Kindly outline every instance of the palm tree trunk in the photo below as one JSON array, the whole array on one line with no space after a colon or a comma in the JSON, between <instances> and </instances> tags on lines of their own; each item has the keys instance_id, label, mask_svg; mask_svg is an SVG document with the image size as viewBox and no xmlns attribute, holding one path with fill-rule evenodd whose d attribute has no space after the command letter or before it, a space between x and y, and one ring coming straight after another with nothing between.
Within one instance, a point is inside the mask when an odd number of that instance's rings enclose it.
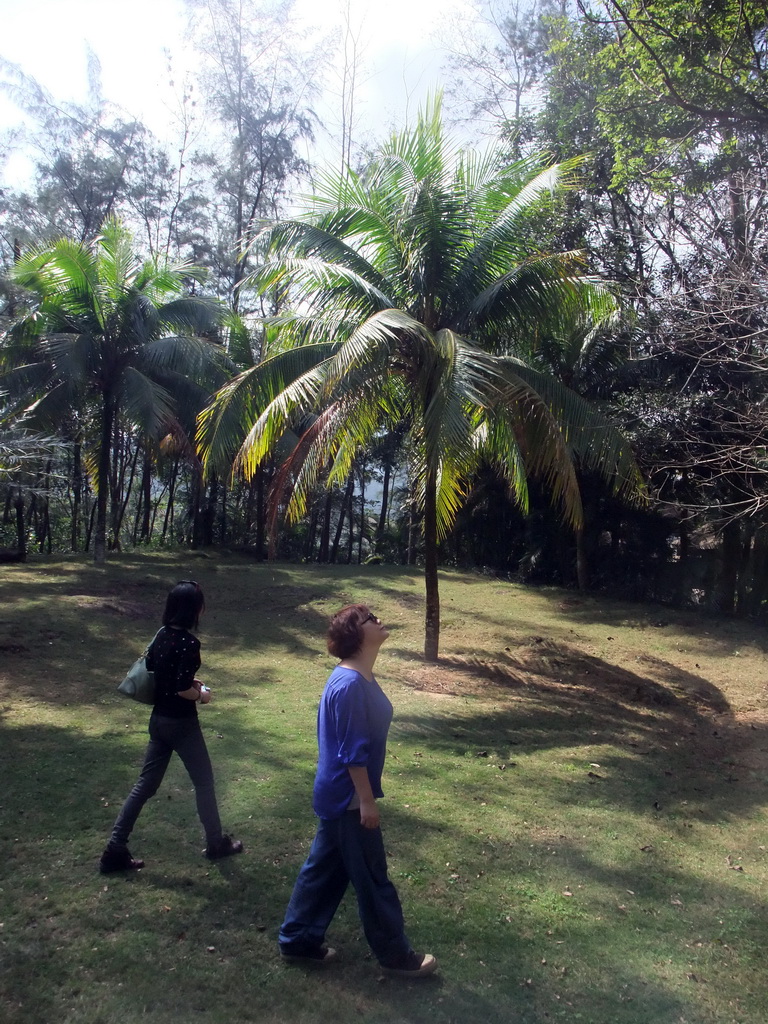
<instances>
[{"instance_id":1,"label":"palm tree trunk","mask_svg":"<svg viewBox=\"0 0 768 1024\"><path fill-rule=\"evenodd\" d=\"M586 592L589 588L589 561L586 548L585 531L584 524L575 530L576 548L576 561L578 589L582 592Z\"/></svg>"},{"instance_id":2,"label":"palm tree trunk","mask_svg":"<svg viewBox=\"0 0 768 1024\"><path fill-rule=\"evenodd\" d=\"M326 493L323 512L323 521L317 562L324 563L328 562L329 554L330 528L332 505L332 495L330 489Z\"/></svg>"},{"instance_id":3,"label":"palm tree trunk","mask_svg":"<svg viewBox=\"0 0 768 1024\"><path fill-rule=\"evenodd\" d=\"M104 564L106 560L107 505L110 486L110 460L115 412L113 396L108 392L104 392L103 399L101 434L98 467L98 482L95 531L94 540L94 564Z\"/></svg>"},{"instance_id":4,"label":"palm tree trunk","mask_svg":"<svg viewBox=\"0 0 768 1024\"><path fill-rule=\"evenodd\" d=\"M227 490L226 483L222 481L221 488L221 515L219 527L219 542L222 547L226 545L227 537Z\"/></svg>"},{"instance_id":5,"label":"palm tree trunk","mask_svg":"<svg viewBox=\"0 0 768 1024\"><path fill-rule=\"evenodd\" d=\"M408 510L408 522L407 543L406 564L411 565L416 565L417 547L416 536L417 532L418 514L415 483L410 478L410 472L408 485L409 489Z\"/></svg>"},{"instance_id":6,"label":"palm tree trunk","mask_svg":"<svg viewBox=\"0 0 768 1024\"><path fill-rule=\"evenodd\" d=\"M20 561L25 561L27 552L26 535L26 528L24 512L24 496L20 487L14 502L16 517L17 548Z\"/></svg>"},{"instance_id":7,"label":"palm tree trunk","mask_svg":"<svg viewBox=\"0 0 768 1024\"><path fill-rule=\"evenodd\" d=\"M166 497L167 491L167 486L163 484L163 488L157 496L153 503L152 508L149 531L148 535L147 542L151 542L158 513Z\"/></svg>"},{"instance_id":8,"label":"palm tree trunk","mask_svg":"<svg viewBox=\"0 0 768 1024\"><path fill-rule=\"evenodd\" d=\"M42 551L40 528L40 522L37 504L37 495L33 492L31 496L30 504L28 514L28 518L32 533L39 550Z\"/></svg>"},{"instance_id":9,"label":"palm tree trunk","mask_svg":"<svg viewBox=\"0 0 768 1024\"><path fill-rule=\"evenodd\" d=\"M363 458L360 470L360 503L361 507L360 526L360 531L358 539L358 553L357 562L361 565L363 552L363 546L365 538L366 516L365 493L365 472L366 460Z\"/></svg>"},{"instance_id":10,"label":"palm tree trunk","mask_svg":"<svg viewBox=\"0 0 768 1024\"><path fill-rule=\"evenodd\" d=\"M386 527L387 519L389 491L389 486L391 474L391 465L388 460L384 466L384 471L382 485L382 491L381 508L375 536L375 550L378 551L382 541Z\"/></svg>"},{"instance_id":11,"label":"palm tree trunk","mask_svg":"<svg viewBox=\"0 0 768 1024\"><path fill-rule=\"evenodd\" d=\"M202 524L203 517L201 507L204 488L201 469L194 461L190 468L191 478L189 492L190 505L189 516L189 521L187 529L187 540L194 551L201 545L203 533Z\"/></svg>"},{"instance_id":12,"label":"palm tree trunk","mask_svg":"<svg viewBox=\"0 0 768 1024\"><path fill-rule=\"evenodd\" d=\"M74 553L78 550L79 530L79 519L82 489L81 445L79 441L73 445L73 474L72 478L73 500L71 526L71 549Z\"/></svg>"},{"instance_id":13,"label":"palm tree trunk","mask_svg":"<svg viewBox=\"0 0 768 1024\"><path fill-rule=\"evenodd\" d=\"M425 624L425 660L432 662L438 661L440 623L439 585L438 580L437 506L436 497L437 479L435 470L429 468L427 472L425 484L424 531L426 609Z\"/></svg>"},{"instance_id":14,"label":"palm tree trunk","mask_svg":"<svg viewBox=\"0 0 768 1024\"><path fill-rule=\"evenodd\" d=\"M312 509L309 522L305 547L304 552L304 560L307 562L311 561L317 529L318 517L318 512L316 502Z\"/></svg>"},{"instance_id":15,"label":"palm tree trunk","mask_svg":"<svg viewBox=\"0 0 768 1024\"><path fill-rule=\"evenodd\" d=\"M120 550L119 534L122 517L122 508L126 468L130 460L130 439L121 429L119 418L116 413L114 417L111 462L110 491L111 530L108 539L108 550Z\"/></svg>"},{"instance_id":16,"label":"palm tree trunk","mask_svg":"<svg viewBox=\"0 0 768 1024\"><path fill-rule=\"evenodd\" d=\"M151 502L152 468L152 458L149 450L145 448L142 473L141 496L142 500L141 541L145 544L149 542L150 537L152 513Z\"/></svg>"},{"instance_id":17,"label":"palm tree trunk","mask_svg":"<svg viewBox=\"0 0 768 1024\"><path fill-rule=\"evenodd\" d=\"M256 472L256 547L258 560L262 560L265 556L265 549L266 545L265 540L265 516L266 516L264 495L265 473L265 467L259 466Z\"/></svg>"},{"instance_id":18,"label":"palm tree trunk","mask_svg":"<svg viewBox=\"0 0 768 1024\"><path fill-rule=\"evenodd\" d=\"M202 539L203 546L210 547L214 545L214 538L216 514L218 502L219 488L219 482L216 474L212 472L210 483L208 490L208 499L203 510L202 527L203 530Z\"/></svg>"},{"instance_id":19,"label":"palm tree trunk","mask_svg":"<svg viewBox=\"0 0 768 1024\"><path fill-rule=\"evenodd\" d=\"M331 563L335 563L337 559L339 546L342 534L343 526L348 507L351 505L353 487L354 483L352 474L350 473L341 506L335 535L331 551L330 559Z\"/></svg>"},{"instance_id":20,"label":"palm tree trunk","mask_svg":"<svg viewBox=\"0 0 768 1024\"><path fill-rule=\"evenodd\" d=\"M119 488L120 499L119 504L113 495L113 506L118 510L113 512L113 538L112 542L116 550L121 550L120 537L122 526L134 483L140 449L139 445L137 444L131 464L131 468L127 488L124 487L124 469L121 473Z\"/></svg>"},{"instance_id":21,"label":"palm tree trunk","mask_svg":"<svg viewBox=\"0 0 768 1024\"><path fill-rule=\"evenodd\" d=\"M256 479L254 475L245 485L246 489L242 544L247 547L251 544L251 535L253 523L256 493Z\"/></svg>"},{"instance_id":22,"label":"palm tree trunk","mask_svg":"<svg viewBox=\"0 0 768 1024\"><path fill-rule=\"evenodd\" d=\"M165 512L161 539L161 543L165 543L168 530L170 524L172 529L172 513L175 497L175 490L177 477L179 469L180 458L177 454L170 471L168 496Z\"/></svg>"},{"instance_id":23,"label":"palm tree trunk","mask_svg":"<svg viewBox=\"0 0 768 1024\"><path fill-rule=\"evenodd\" d=\"M350 473L350 478L353 484L352 490L350 498L349 519L347 545L347 564L352 564L353 551L354 547L354 473Z\"/></svg>"},{"instance_id":24,"label":"palm tree trunk","mask_svg":"<svg viewBox=\"0 0 768 1024\"><path fill-rule=\"evenodd\" d=\"M48 459L45 472L43 510L42 514L43 520L43 532L41 542L41 550L47 542L47 552L50 556L52 548L52 540L50 516L50 477L52 466L52 462Z\"/></svg>"}]
</instances>

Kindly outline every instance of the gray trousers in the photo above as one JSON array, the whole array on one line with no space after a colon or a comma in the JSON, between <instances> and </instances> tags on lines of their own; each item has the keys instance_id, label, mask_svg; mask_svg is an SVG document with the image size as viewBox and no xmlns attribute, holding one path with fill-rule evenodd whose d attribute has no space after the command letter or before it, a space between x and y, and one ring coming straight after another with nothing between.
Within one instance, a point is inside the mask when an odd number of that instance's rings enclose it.
<instances>
[{"instance_id":1,"label":"gray trousers","mask_svg":"<svg viewBox=\"0 0 768 1024\"><path fill-rule=\"evenodd\" d=\"M221 838L222 830L217 803L211 762L197 716L179 719L152 713L149 723L149 742L140 776L124 804L114 824L109 846L125 847L144 804L158 791L173 753L178 753L194 785L198 815L202 823L208 845L216 844Z\"/></svg>"}]
</instances>

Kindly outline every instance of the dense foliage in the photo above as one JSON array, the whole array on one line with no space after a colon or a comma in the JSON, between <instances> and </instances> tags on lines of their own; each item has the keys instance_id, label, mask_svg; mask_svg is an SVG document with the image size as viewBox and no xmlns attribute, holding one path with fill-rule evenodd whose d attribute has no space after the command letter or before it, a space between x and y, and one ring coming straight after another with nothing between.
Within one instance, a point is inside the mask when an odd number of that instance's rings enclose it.
<instances>
[{"instance_id":1,"label":"dense foliage","mask_svg":"<svg viewBox=\"0 0 768 1024\"><path fill-rule=\"evenodd\" d=\"M88 104L59 104L18 68L3 66L6 89L27 114L26 134L3 139L0 154L34 144L37 174L27 188L0 190L2 350L0 476L3 541L11 558L35 549L105 550L126 544L214 544L319 561L427 559L431 579L439 561L479 566L529 579L611 587L627 595L760 615L768 595L767 433L763 413L767 331L768 13L757 0L532 0L518 3L478 0L472 30L454 33L451 83L443 114L497 136L489 149L450 151L436 112L365 154L353 146L350 91L341 98L344 163L339 173L321 172L307 162L324 54L303 41L290 20L290 4L189 1L201 74L177 87L178 138L168 145L105 100L94 59ZM649 489L644 506L618 497L600 447L567 424L604 421L628 437ZM303 207L297 191L315 194Z\"/></svg>"}]
</instances>

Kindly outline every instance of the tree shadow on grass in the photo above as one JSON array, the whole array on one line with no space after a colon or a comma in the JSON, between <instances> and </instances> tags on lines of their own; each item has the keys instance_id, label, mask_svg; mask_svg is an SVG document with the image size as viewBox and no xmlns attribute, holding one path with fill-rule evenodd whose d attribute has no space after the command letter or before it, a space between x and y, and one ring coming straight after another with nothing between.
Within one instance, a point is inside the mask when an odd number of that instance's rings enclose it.
<instances>
[{"instance_id":1,"label":"tree shadow on grass","mask_svg":"<svg viewBox=\"0 0 768 1024\"><path fill-rule=\"evenodd\" d=\"M386 811L388 844L395 850L390 867L403 865L416 881L401 891L407 914L417 904L421 939L466 977L466 965L473 965L481 996L484 983L494 991L490 1021L516 1019L528 1004L536 1008L528 1020L587 1020L596 1024L647 1021L670 1024L682 1018L708 1024L725 1018L712 1009L706 983L717 989L716 1006L741 1004L745 1015L732 1018L759 1024L768 989L762 972L756 975L767 933L761 906L755 902L755 882L745 888L745 876L730 870L717 852L702 846L702 854L715 857L723 878L716 880L701 871L695 858L689 871L681 866L675 849L642 847L641 830L620 864L612 859L609 840L556 834L540 839L530 827L522 827L514 837L454 833L438 814L429 819L392 805ZM454 995L448 965L445 997ZM498 1009L502 999L509 1010L506 1018Z\"/></svg>"},{"instance_id":2,"label":"tree shadow on grass","mask_svg":"<svg viewBox=\"0 0 768 1024\"><path fill-rule=\"evenodd\" d=\"M724 818L748 811L760 798L760 788L749 784L739 765L767 762L768 729L762 721L745 721L735 716L721 691L708 680L647 654L637 657L638 672L619 667L564 644L536 638L525 648L487 661L473 656L445 658L436 666L417 664L400 675L400 681L418 690L443 696L463 698L461 713L452 719L449 706L436 705L434 713L397 715L395 728L402 734L423 737L420 742L456 756L492 754L500 761L514 761L514 757L546 749L608 747L600 756L600 768L591 771L583 764L582 799L594 799L598 788L606 802L612 799L645 810L661 804L667 810L689 800L707 803L704 815ZM494 709L471 711L473 697L496 700Z\"/></svg>"},{"instance_id":3,"label":"tree shadow on grass","mask_svg":"<svg viewBox=\"0 0 768 1024\"><path fill-rule=\"evenodd\" d=\"M458 1020L506 1024L511 1019L531 1024L557 1017L556 985L576 1011L599 1005L601 1024L637 1020L622 1013L621 994L631 993L650 1021L673 1024L686 1010L678 995L614 959L604 924L576 919L569 926L574 949L587 943L593 963L604 957L611 984L589 993L574 952L568 984L553 982L539 962L541 933L525 937L516 923L485 929L474 914L457 929L456 921L477 874L495 871L520 882L531 873L529 849L515 851L508 862L468 864L451 890L452 902L432 900L428 893L403 893L407 917L419 916L418 934L442 960L442 977L425 984L382 982L362 939L350 891L345 912L334 922L332 938L342 946L346 957L337 970L318 977L287 971L276 957L275 933L314 827L309 805L312 765L307 765L298 782L294 760L259 731L235 721L226 742L231 749L250 748L279 775L287 797L286 807L254 805L257 815L244 857L210 866L201 861L193 839L196 826L192 797L187 792L181 814L156 807L141 829L150 835L148 867L141 873L103 879L95 873L95 859L116 807L100 807L101 823L94 824L95 808L106 790L123 794L135 738L82 736L76 730L34 726L2 730L2 754L7 777L20 775L25 783L3 798L3 820L19 826L3 833L7 843L1 864L17 880L7 918L14 938L4 951L5 989L23 1009L5 1018L13 1022L60 1019L65 1004L73 1020L150 1018L156 1021L243 1019L243 992L253 1019L277 1024L289 1020L307 1024L330 1019L443 1024ZM429 848L434 827L400 808L387 805L387 837L398 846L397 861L409 864ZM629 887L635 868L608 874L578 847L560 843L560 852L584 878L592 874L596 884ZM669 880L688 902L693 883L681 876ZM54 895L44 902L55 878L73 892L72 898ZM79 943L88 944L83 968L72 974ZM228 781L221 796L227 803L234 765L222 759ZM530 932L549 922L531 914L523 923ZM547 884L534 873L529 888L543 890ZM88 1000L88 1013L71 1008L80 998ZM74 942L71 955L56 954L57 947ZM534 860L544 860L548 850L543 842ZM215 964L215 970L200 969L204 961Z\"/></svg>"},{"instance_id":4,"label":"tree shadow on grass","mask_svg":"<svg viewBox=\"0 0 768 1024\"><path fill-rule=\"evenodd\" d=\"M139 574L110 566L108 578L92 570L32 576L28 592L5 577L0 592L3 610L0 622L0 653L3 659L0 681L4 675L10 693L43 702L97 704L114 696L117 685L158 629L168 585L156 572ZM210 570L196 574L207 593L208 608L199 632L203 650L203 673L217 667L217 652L226 657L272 648L304 659L319 654L328 619L312 602L318 597L317 588L297 586L291 574L271 568L251 567L249 574L230 586L208 586L218 575ZM280 678L277 669L262 665L256 678L248 680L248 687ZM35 610L30 614L29 598L35 601Z\"/></svg>"}]
</instances>

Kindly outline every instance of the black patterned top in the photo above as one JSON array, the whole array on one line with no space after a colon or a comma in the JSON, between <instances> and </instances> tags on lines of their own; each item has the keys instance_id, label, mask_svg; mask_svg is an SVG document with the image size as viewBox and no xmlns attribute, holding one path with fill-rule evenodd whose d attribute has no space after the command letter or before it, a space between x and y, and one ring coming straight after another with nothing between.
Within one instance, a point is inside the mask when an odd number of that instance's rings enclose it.
<instances>
[{"instance_id":1,"label":"black patterned top","mask_svg":"<svg viewBox=\"0 0 768 1024\"><path fill-rule=\"evenodd\" d=\"M190 689L201 663L199 640L185 628L163 627L154 639L147 656L147 668L155 674L156 690L154 711L161 715L177 718L197 716L197 702L178 696L178 692Z\"/></svg>"}]
</instances>

